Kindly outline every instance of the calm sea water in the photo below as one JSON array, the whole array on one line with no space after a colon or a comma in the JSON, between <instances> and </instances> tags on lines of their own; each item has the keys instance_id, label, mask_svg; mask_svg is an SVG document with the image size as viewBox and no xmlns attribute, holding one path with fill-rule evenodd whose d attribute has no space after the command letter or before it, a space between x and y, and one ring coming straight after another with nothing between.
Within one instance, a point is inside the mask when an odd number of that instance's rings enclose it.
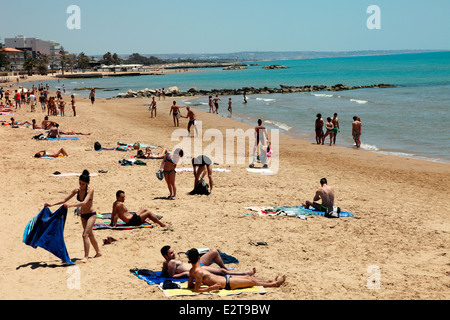
<instances>
[{"instance_id":1,"label":"calm sea water","mask_svg":"<svg viewBox=\"0 0 450 320\"><path fill-rule=\"evenodd\" d=\"M394 88L375 88L336 92L320 91L322 92L257 95L247 95L248 103L243 105L243 96L222 96L219 111L222 116L228 116L227 101L232 97L233 105L233 118L253 124L260 118L269 129L279 129L280 133L315 142L314 123L316 114L321 113L324 119L336 112L340 120L341 132L337 138L337 145L351 148L354 144L351 135L351 122L354 115L360 116L363 124L362 148L370 151L442 162L450 163L450 131L445 128L450 119L450 52L427 53L379 56L257 62L258 66L253 66L246 70L225 71L220 68L153 76L66 80L49 83L52 88L64 84L68 93L88 96L89 91L72 91L76 87L96 87L120 90L114 91L97 90L96 94L100 97L111 97L130 89L134 90L164 88L176 86L182 91L193 87L206 90L226 88L230 89L246 87L278 87L282 85L302 86L307 85L334 85L340 83L352 86L385 83L399 85ZM181 104L190 105L202 110L208 110L208 97L202 97L178 102ZM261 67L271 64L282 64L290 69L265 70Z\"/></svg>"}]
</instances>

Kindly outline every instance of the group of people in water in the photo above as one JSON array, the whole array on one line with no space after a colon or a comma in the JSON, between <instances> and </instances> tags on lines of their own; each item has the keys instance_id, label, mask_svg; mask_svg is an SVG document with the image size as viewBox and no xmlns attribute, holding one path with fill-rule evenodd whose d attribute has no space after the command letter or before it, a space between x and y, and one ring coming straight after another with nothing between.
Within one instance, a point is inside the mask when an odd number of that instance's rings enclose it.
<instances>
[{"instance_id":1,"label":"group of people in water","mask_svg":"<svg viewBox=\"0 0 450 320\"><path fill-rule=\"evenodd\" d=\"M327 121L325 124L320 113L316 115L315 126L315 131L316 143L324 145L325 139L328 135L330 138L330 147L332 144L336 144L336 139L337 135L340 131L339 119L337 113L334 113L333 117L327 117ZM361 140L360 140L362 129L361 119L357 116L354 115L352 125L352 136L355 143L356 148L360 148L361 144ZM324 123L326 131L323 131Z\"/></svg>"}]
</instances>

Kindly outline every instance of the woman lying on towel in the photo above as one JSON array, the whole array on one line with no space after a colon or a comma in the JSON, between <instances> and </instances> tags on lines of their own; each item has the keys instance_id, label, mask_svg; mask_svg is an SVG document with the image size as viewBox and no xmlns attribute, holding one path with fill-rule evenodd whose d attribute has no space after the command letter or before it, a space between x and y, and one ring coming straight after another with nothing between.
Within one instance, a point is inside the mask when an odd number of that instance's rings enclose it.
<instances>
[{"instance_id":1,"label":"woman lying on towel","mask_svg":"<svg viewBox=\"0 0 450 320\"><path fill-rule=\"evenodd\" d=\"M65 148L60 148L57 152L53 153L50 153L44 150L38 152L33 156L36 158L47 157L51 157L56 158L61 157L68 156L67 152L63 149Z\"/></svg>"},{"instance_id":2,"label":"woman lying on towel","mask_svg":"<svg viewBox=\"0 0 450 320\"><path fill-rule=\"evenodd\" d=\"M152 150L148 147L146 147L145 152L142 150L138 150L136 157L136 158L143 159L163 159L168 150L164 149L162 153L153 154L151 151Z\"/></svg>"}]
</instances>

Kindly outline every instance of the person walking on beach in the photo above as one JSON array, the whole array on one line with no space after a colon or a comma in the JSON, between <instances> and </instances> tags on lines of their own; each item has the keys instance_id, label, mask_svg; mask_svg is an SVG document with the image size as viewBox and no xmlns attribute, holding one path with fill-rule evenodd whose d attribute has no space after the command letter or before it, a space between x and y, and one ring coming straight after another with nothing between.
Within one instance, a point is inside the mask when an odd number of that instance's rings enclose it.
<instances>
[{"instance_id":1,"label":"person walking on beach","mask_svg":"<svg viewBox=\"0 0 450 320\"><path fill-rule=\"evenodd\" d=\"M75 99L74 95L71 95L71 104L73 112L73 116L76 117L76 112L75 103Z\"/></svg>"},{"instance_id":2,"label":"person walking on beach","mask_svg":"<svg viewBox=\"0 0 450 320\"><path fill-rule=\"evenodd\" d=\"M174 124L175 127L179 127L179 117L181 116L179 108L180 108L177 104L177 102L175 101L173 101L173 105L172 105L168 115L173 114L173 118Z\"/></svg>"},{"instance_id":3,"label":"person walking on beach","mask_svg":"<svg viewBox=\"0 0 450 320\"><path fill-rule=\"evenodd\" d=\"M232 115L232 98L229 98L228 105L228 110L230 114L229 116L231 119Z\"/></svg>"},{"instance_id":4,"label":"person walking on beach","mask_svg":"<svg viewBox=\"0 0 450 320\"><path fill-rule=\"evenodd\" d=\"M116 193L116 200L113 204L111 219L110 223L111 227L116 227L118 218L125 222L127 226L140 226L145 222L147 218L154 222L156 224L162 227L166 227L167 225L159 220L157 216L147 209L140 209L138 212L130 213L124 204L125 198L125 192L119 189Z\"/></svg>"},{"instance_id":5,"label":"person walking on beach","mask_svg":"<svg viewBox=\"0 0 450 320\"><path fill-rule=\"evenodd\" d=\"M331 117L328 117L327 120L327 122L325 126L327 131L326 132L322 139L322 145L324 145L325 138L329 135L330 135L330 147L332 144L332 142L334 134L334 126Z\"/></svg>"},{"instance_id":6,"label":"person walking on beach","mask_svg":"<svg viewBox=\"0 0 450 320\"><path fill-rule=\"evenodd\" d=\"M326 178L322 178L320 181L321 187L317 190L312 202L310 201L306 201L305 204L301 204L308 210L310 206L319 211L322 211L326 213L333 209L334 203L334 199L335 195L334 192L334 188L328 184ZM318 203L319 199L323 203Z\"/></svg>"},{"instance_id":7,"label":"person walking on beach","mask_svg":"<svg viewBox=\"0 0 450 320\"><path fill-rule=\"evenodd\" d=\"M334 134L333 139L333 144L336 144L336 137L338 132L340 132L339 122L338 115L337 113L334 113L334 115L332 119L332 122L334 126L333 133Z\"/></svg>"},{"instance_id":8,"label":"person walking on beach","mask_svg":"<svg viewBox=\"0 0 450 320\"><path fill-rule=\"evenodd\" d=\"M94 105L95 99L95 88L92 88L90 93L89 96L89 97L91 101L91 105Z\"/></svg>"},{"instance_id":9,"label":"person walking on beach","mask_svg":"<svg viewBox=\"0 0 450 320\"><path fill-rule=\"evenodd\" d=\"M152 99L151 103L149 107L149 109L151 112L151 118L153 118L153 112L156 119L156 102L155 97L152 97Z\"/></svg>"},{"instance_id":10,"label":"person walking on beach","mask_svg":"<svg viewBox=\"0 0 450 320\"><path fill-rule=\"evenodd\" d=\"M88 170L84 170L79 179L79 188L74 189L64 200L53 204L45 203L45 207L50 207L63 204L65 208L79 207L80 208L79 212L81 219L83 230L82 239L83 237L84 253L84 257L80 262L86 263L89 258L90 245L91 243L96 252L95 258L102 256L101 252L93 232L93 227L97 217L97 213L93 210L94 188L89 187L90 179L90 175ZM78 202L71 204L67 202L75 196Z\"/></svg>"},{"instance_id":11,"label":"person walking on beach","mask_svg":"<svg viewBox=\"0 0 450 320\"><path fill-rule=\"evenodd\" d=\"M361 136L362 126L361 122L357 116L354 116L353 119L354 120L352 123L352 135L356 145L356 149L357 147L359 149L361 145L360 136Z\"/></svg>"},{"instance_id":12,"label":"person walking on beach","mask_svg":"<svg viewBox=\"0 0 450 320\"><path fill-rule=\"evenodd\" d=\"M163 174L169 190L169 196L166 198L170 200L175 200L176 196L176 191L175 180L176 172L175 170L178 162L184 153L182 149L178 148L174 151L174 155L171 155L171 153L166 153L161 163L159 172L163 172Z\"/></svg>"},{"instance_id":13,"label":"person walking on beach","mask_svg":"<svg viewBox=\"0 0 450 320\"><path fill-rule=\"evenodd\" d=\"M187 129L189 133L189 137L191 136L190 133L190 129L193 124L195 131L195 137L199 136L198 135L198 132L196 124L196 118L195 113L189 108L191 107L186 107L187 112L187 116L181 116L184 118L189 118L188 126Z\"/></svg>"},{"instance_id":14,"label":"person walking on beach","mask_svg":"<svg viewBox=\"0 0 450 320\"><path fill-rule=\"evenodd\" d=\"M266 162L267 156L263 154L263 146L267 144L269 142L267 133L266 129L262 124L262 120L258 118L258 124L255 128L255 142L253 150L253 160L251 164L250 163L250 168L254 168L254 163L258 158L264 163L263 168L267 168L268 167ZM259 145L260 147L259 156L257 156L257 151Z\"/></svg>"},{"instance_id":15,"label":"person walking on beach","mask_svg":"<svg viewBox=\"0 0 450 320\"><path fill-rule=\"evenodd\" d=\"M315 126L316 142L317 144L321 144L323 135L323 128L324 122L320 113L316 115L317 119L315 121Z\"/></svg>"},{"instance_id":16,"label":"person walking on beach","mask_svg":"<svg viewBox=\"0 0 450 320\"><path fill-rule=\"evenodd\" d=\"M221 100L218 96L217 94L216 97L214 99L215 113L218 114L218 112L219 106L218 101L222 101Z\"/></svg>"}]
</instances>

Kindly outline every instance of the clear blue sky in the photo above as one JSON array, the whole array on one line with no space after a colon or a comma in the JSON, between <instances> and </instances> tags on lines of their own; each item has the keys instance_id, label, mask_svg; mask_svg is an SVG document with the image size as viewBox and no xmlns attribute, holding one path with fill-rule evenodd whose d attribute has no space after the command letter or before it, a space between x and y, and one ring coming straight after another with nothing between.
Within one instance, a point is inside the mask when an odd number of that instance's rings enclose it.
<instances>
[{"instance_id":1,"label":"clear blue sky","mask_svg":"<svg viewBox=\"0 0 450 320\"><path fill-rule=\"evenodd\" d=\"M0 39L19 35L57 41L68 51L75 53L84 52L89 55L102 54L109 51L124 55L136 52L143 54L181 53L226 53L244 51L346 51L361 50L450 49L450 0L324 0L318 1L306 0L279 0L275 1L261 0L141 0L18 0L12 5L3 6L0 12ZM69 16L66 12L69 5L78 5L81 11L81 30L69 30L65 24ZM381 12L381 30L368 30L366 22L371 15L365 12L370 5L379 5Z\"/></svg>"}]
</instances>

